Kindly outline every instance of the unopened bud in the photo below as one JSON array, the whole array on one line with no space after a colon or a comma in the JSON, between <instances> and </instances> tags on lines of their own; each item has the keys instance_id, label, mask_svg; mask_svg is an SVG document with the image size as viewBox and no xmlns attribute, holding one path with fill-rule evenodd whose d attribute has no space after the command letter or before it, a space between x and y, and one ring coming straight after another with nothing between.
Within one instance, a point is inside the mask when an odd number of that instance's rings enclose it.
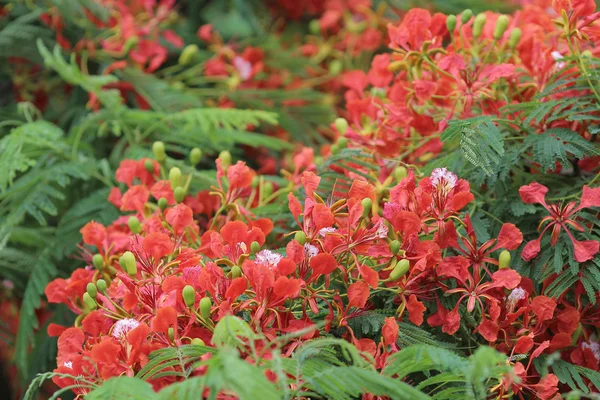
<instances>
[{"instance_id":1,"label":"unopened bud","mask_svg":"<svg viewBox=\"0 0 600 400\"><path fill-rule=\"evenodd\" d=\"M91 282L87 284L86 291L93 299L96 299L97 295L97 288L95 284Z\"/></svg>"},{"instance_id":2,"label":"unopened bud","mask_svg":"<svg viewBox=\"0 0 600 400\"><path fill-rule=\"evenodd\" d=\"M336 130L342 135L343 135L347 132L348 128L348 124L347 119L339 117L341 118L337 118L334 123Z\"/></svg>"},{"instance_id":3,"label":"unopened bud","mask_svg":"<svg viewBox=\"0 0 600 400\"><path fill-rule=\"evenodd\" d=\"M340 148L347 148L348 146L348 139L344 137L340 137L339 139L338 137L337 143Z\"/></svg>"},{"instance_id":4,"label":"unopened bud","mask_svg":"<svg viewBox=\"0 0 600 400\"><path fill-rule=\"evenodd\" d=\"M457 23L457 17L454 15L448 15L446 21L446 25L449 32L451 33L455 30Z\"/></svg>"},{"instance_id":5,"label":"unopened bud","mask_svg":"<svg viewBox=\"0 0 600 400\"><path fill-rule=\"evenodd\" d=\"M394 176L398 182L399 181L400 181L408 176L408 171L406 167L402 166L398 166L394 171Z\"/></svg>"},{"instance_id":6,"label":"unopened bud","mask_svg":"<svg viewBox=\"0 0 600 400\"><path fill-rule=\"evenodd\" d=\"M519 43L522 36L522 30L519 28L514 28L511 32L510 34L508 43L510 48L516 48Z\"/></svg>"},{"instance_id":7,"label":"unopened bud","mask_svg":"<svg viewBox=\"0 0 600 400\"><path fill-rule=\"evenodd\" d=\"M371 212L372 206L373 204L371 199L369 198L364 198L361 203L363 207L363 215L362 213L363 218L366 218Z\"/></svg>"},{"instance_id":8,"label":"unopened bud","mask_svg":"<svg viewBox=\"0 0 600 400\"><path fill-rule=\"evenodd\" d=\"M121 268L125 271L131 276L133 277L137 275L137 266L135 257L132 252L128 251L126 251L120 258L120 262Z\"/></svg>"},{"instance_id":9,"label":"unopened bud","mask_svg":"<svg viewBox=\"0 0 600 400\"><path fill-rule=\"evenodd\" d=\"M259 252L261 247L259 243L257 241L253 241L250 247L252 255L253 254L255 254Z\"/></svg>"},{"instance_id":10,"label":"unopened bud","mask_svg":"<svg viewBox=\"0 0 600 400\"><path fill-rule=\"evenodd\" d=\"M260 182L260 178L258 176L254 176L251 183L252 188L256 188L258 187Z\"/></svg>"},{"instance_id":11,"label":"unopened bud","mask_svg":"<svg viewBox=\"0 0 600 400\"><path fill-rule=\"evenodd\" d=\"M182 296L186 306L190 308L194 306L195 300L195 291L193 287L189 285L187 285L183 288L182 292Z\"/></svg>"},{"instance_id":12,"label":"unopened bud","mask_svg":"<svg viewBox=\"0 0 600 400\"><path fill-rule=\"evenodd\" d=\"M486 15L482 13L479 13L475 18L473 25L472 33L474 38L479 38L481 35L485 24L487 19Z\"/></svg>"},{"instance_id":13,"label":"unopened bud","mask_svg":"<svg viewBox=\"0 0 600 400\"><path fill-rule=\"evenodd\" d=\"M309 22L309 32L314 35L316 35L320 33L321 29L320 25L320 21L316 19L314 19Z\"/></svg>"},{"instance_id":14,"label":"unopened bud","mask_svg":"<svg viewBox=\"0 0 600 400\"><path fill-rule=\"evenodd\" d=\"M340 152L340 146L336 143L335 143L331 145L330 149L332 154L334 155Z\"/></svg>"},{"instance_id":15,"label":"unopened bud","mask_svg":"<svg viewBox=\"0 0 600 400\"><path fill-rule=\"evenodd\" d=\"M390 274L388 280L390 281L394 281L405 275L409 270L410 266L410 261L406 259L402 259L404 260L399 261L394 268Z\"/></svg>"},{"instance_id":16,"label":"unopened bud","mask_svg":"<svg viewBox=\"0 0 600 400\"><path fill-rule=\"evenodd\" d=\"M199 53L199 49L197 45L195 44L190 44L185 47L181 53L178 62L181 65L188 65L192 63L198 54Z\"/></svg>"},{"instance_id":17,"label":"unopened bud","mask_svg":"<svg viewBox=\"0 0 600 400\"><path fill-rule=\"evenodd\" d=\"M200 301L199 308L201 316L206 319L210 318L212 303L211 299L208 297L203 297Z\"/></svg>"},{"instance_id":18,"label":"unopened bud","mask_svg":"<svg viewBox=\"0 0 600 400\"><path fill-rule=\"evenodd\" d=\"M83 299L84 303L89 310L92 311L96 310L97 309L97 305L96 301L92 298L88 292L85 292L83 295Z\"/></svg>"},{"instance_id":19,"label":"unopened bud","mask_svg":"<svg viewBox=\"0 0 600 400\"><path fill-rule=\"evenodd\" d=\"M495 40L499 40L503 36L507 29L509 23L509 19L507 15L502 15L498 17L494 31L493 36Z\"/></svg>"},{"instance_id":20,"label":"unopened bud","mask_svg":"<svg viewBox=\"0 0 600 400\"><path fill-rule=\"evenodd\" d=\"M96 286L99 291L104 294L106 291L107 285L105 280L103 279L98 279L96 282Z\"/></svg>"},{"instance_id":21,"label":"unopened bud","mask_svg":"<svg viewBox=\"0 0 600 400\"><path fill-rule=\"evenodd\" d=\"M463 25L469 22L473 15L472 10L468 9L465 9L461 14L461 21Z\"/></svg>"},{"instance_id":22,"label":"unopened bud","mask_svg":"<svg viewBox=\"0 0 600 400\"><path fill-rule=\"evenodd\" d=\"M511 253L507 250L503 250L500 254L498 259L499 263L499 269L502 269L507 268L510 266L511 258Z\"/></svg>"},{"instance_id":23,"label":"unopened bud","mask_svg":"<svg viewBox=\"0 0 600 400\"><path fill-rule=\"evenodd\" d=\"M240 267L236 265L234 265L231 269L231 276L233 280L242 276L242 271Z\"/></svg>"},{"instance_id":24,"label":"unopened bud","mask_svg":"<svg viewBox=\"0 0 600 400\"><path fill-rule=\"evenodd\" d=\"M193 345L200 346L205 346L205 342L201 339L199 338L195 338L191 340L191 344Z\"/></svg>"},{"instance_id":25,"label":"unopened bud","mask_svg":"<svg viewBox=\"0 0 600 400\"><path fill-rule=\"evenodd\" d=\"M104 265L104 260L101 254L95 254L92 259L93 264L96 269L101 270L103 269Z\"/></svg>"},{"instance_id":26,"label":"unopened bud","mask_svg":"<svg viewBox=\"0 0 600 400\"><path fill-rule=\"evenodd\" d=\"M294 239L302 245L303 245L306 243L306 239L307 239L306 235L303 231L299 231L295 233Z\"/></svg>"},{"instance_id":27,"label":"unopened bud","mask_svg":"<svg viewBox=\"0 0 600 400\"><path fill-rule=\"evenodd\" d=\"M180 169L176 167L174 167L170 169L169 174L169 179L171 186L172 189L174 189L180 186L181 186L181 176L182 174Z\"/></svg>"},{"instance_id":28,"label":"unopened bud","mask_svg":"<svg viewBox=\"0 0 600 400\"><path fill-rule=\"evenodd\" d=\"M202 157L202 150L196 147L192 149L190 153L190 161L192 165L196 165L201 161Z\"/></svg>"},{"instance_id":29,"label":"unopened bud","mask_svg":"<svg viewBox=\"0 0 600 400\"><path fill-rule=\"evenodd\" d=\"M164 143L160 141L157 141L153 143L152 149L154 156L154 157L158 162L162 162L166 159L166 155Z\"/></svg>"},{"instance_id":30,"label":"unopened bud","mask_svg":"<svg viewBox=\"0 0 600 400\"><path fill-rule=\"evenodd\" d=\"M168 202L166 198L162 197L158 200L158 206L161 211L163 211L167 208L168 204Z\"/></svg>"},{"instance_id":31,"label":"unopened bud","mask_svg":"<svg viewBox=\"0 0 600 400\"><path fill-rule=\"evenodd\" d=\"M128 220L128 225L130 229L133 234L138 234L141 232L142 228L141 224L139 220L136 216L131 216Z\"/></svg>"},{"instance_id":32,"label":"unopened bud","mask_svg":"<svg viewBox=\"0 0 600 400\"><path fill-rule=\"evenodd\" d=\"M182 187L176 187L174 191L174 198L177 203L181 203L184 200L186 193L185 189Z\"/></svg>"},{"instance_id":33,"label":"unopened bud","mask_svg":"<svg viewBox=\"0 0 600 400\"><path fill-rule=\"evenodd\" d=\"M232 160L231 153L228 151L221 151L218 158L221 160L221 164L224 169L230 165L231 165Z\"/></svg>"},{"instance_id":34,"label":"unopened bud","mask_svg":"<svg viewBox=\"0 0 600 400\"><path fill-rule=\"evenodd\" d=\"M173 327L169 327L168 330L168 335L169 341L173 342L174 340L174 329Z\"/></svg>"},{"instance_id":35,"label":"unopened bud","mask_svg":"<svg viewBox=\"0 0 600 400\"><path fill-rule=\"evenodd\" d=\"M395 255L399 253L401 247L401 243L397 240L393 240L390 244L390 250L394 256Z\"/></svg>"},{"instance_id":36,"label":"unopened bud","mask_svg":"<svg viewBox=\"0 0 600 400\"><path fill-rule=\"evenodd\" d=\"M154 172L154 164L151 159L146 159L144 162L144 166L147 172L151 173L152 175Z\"/></svg>"},{"instance_id":37,"label":"unopened bud","mask_svg":"<svg viewBox=\"0 0 600 400\"><path fill-rule=\"evenodd\" d=\"M266 181L262 186L261 190L263 198L266 198L273 194L274 188L273 183L269 181Z\"/></svg>"},{"instance_id":38,"label":"unopened bud","mask_svg":"<svg viewBox=\"0 0 600 400\"><path fill-rule=\"evenodd\" d=\"M330 75L338 75L342 72L343 68L343 64L342 61L338 60L332 60L329 65L328 71Z\"/></svg>"}]
</instances>

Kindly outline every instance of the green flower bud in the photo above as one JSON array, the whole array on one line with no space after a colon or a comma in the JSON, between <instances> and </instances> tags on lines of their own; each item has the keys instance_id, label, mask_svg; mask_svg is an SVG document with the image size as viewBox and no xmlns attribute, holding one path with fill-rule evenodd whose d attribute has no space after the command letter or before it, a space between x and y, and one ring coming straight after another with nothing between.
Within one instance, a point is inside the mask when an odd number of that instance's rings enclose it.
<instances>
[{"instance_id":1,"label":"green flower bud","mask_svg":"<svg viewBox=\"0 0 600 400\"><path fill-rule=\"evenodd\" d=\"M202 150L196 147L192 149L190 153L190 161L192 165L196 165L201 161L202 157Z\"/></svg>"},{"instance_id":2,"label":"green flower bud","mask_svg":"<svg viewBox=\"0 0 600 400\"><path fill-rule=\"evenodd\" d=\"M236 265L234 265L231 269L231 276L233 280L242 276L242 271L240 267Z\"/></svg>"},{"instance_id":3,"label":"green flower bud","mask_svg":"<svg viewBox=\"0 0 600 400\"><path fill-rule=\"evenodd\" d=\"M510 48L516 48L520 41L522 36L522 30L519 28L514 28L511 32L510 34L508 43Z\"/></svg>"},{"instance_id":4,"label":"green flower bud","mask_svg":"<svg viewBox=\"0 0 600 400\"><path fill-rule=\"evenodd\" d=\"M581 398L581 393L577 391L571 391L565 396L565 400L580 400Z\"/></svg>"},{"instance_id":5,"label":"green flower bud","mask_svg":"<svg viewBox=\"0 0 600 400\"><path fill-rule=\"evenodd\" d=\"M455 29L457 24L457 17L454 15L448 15L446 20L446 24L447 28L450 33L454 32Z\"/></svg>"},{"instance_id":6,"label":"green flower bud","mask_svg":"<svg viewBox=\"0 0 600 400\"><path fill-rule=\"evenodd\" d=\"M363 218L366 218L371 212L372 206L373 204L371 199L369 198L364 198L361 203L363 207L363 215L362 213Z\"/></svg>"},{"instance_id":7,"label":"green flower bud","mask_svg":"<svg viewBox=\"0 0 600 400\"><path fill-rule=\"evenodd\" d=\"M96 269L101 270L103 269L104 265L104 260L101 254L95 254L92 259L93 264Z\"/></svg>"},{"instance_id":8,"label":"green flower bud","mask_svg":"<svg viewBox=\"0 0 600 400\"><path fill-rule=\"evenodd\" d=\"M166 155L164 143L160 141L157 141L153 143L152 149L154 156L155 160L161 163L166 160Z\"/></svg>"},{"instance_id":9,"label":"green flower bud","mask_svg":"<svg viewBox=\"0 0 600 400\"><path fill-rule=\"evenodd\" d=\"M127 251L121 256L119 261L122 269L128 273L131 277L135 277L137 274L137 266L135 257L132 252L128 251Z\"/></svg>"},{"instance_id":10,"label":"green flower bud","mask_svg":"<svg viewBox=\"0 0 600 400\"><path fill-rule=\"evenodd\" d=\"M89 295L91 298L96 299L97 295L97 288L95 284L91 282L87 284L86 291Z\"/></svg>"},{"instance_id":11,"label":"green flower bud","mask_svg":"<svg viewBox=\"0 0 600 400\"><path fill-rule=\"evenodd\" d=\"M479 38L481 35L485 24L487 19L486 15L482 13L479 13L475 18L473 25L473 29L472 30L474 39L475 38Z\"/></svg>"},{"instance_id":12,"label":"green flower bud","mask_svg":"<svg viewBox=\"0 0 600 400\"><path fill-rule=\"evenodd\" d=\"M261 248L260 244L256 241L253 241L250 247L252 254L255 254L259 252Z\"/></svg>"},{"instance_id":13,"label":"green flower bud","mask_svg":"<svg viewBox=\"0 0 600 400\"><path fill-rule=\"evenodd\" d=\"M201 316L206 319L210 318L212 303L211 299L208 297L203 297L200 301L199 308Z\"/></svg>"},{"instance_id":14,"label":"green flower bud","mask_svg":"<svg viewBox=\"0 0 600 400\"><path fill-rule=\"evenodd\" d=\"M182 295L183 299L186 305L186 306L190 308L194 306L196 294L194 289L191 285L187 285L183 288Z\"/></svg>"},{"instance_id":15,"label":"green flower bud","mask_svg":"<svg viewBox=\"0 0 600 400\"><path fill-rule=\"evenodd\" d=\"M169 174L169 179L171 186L173 190L178 187L181 186L181 176L182 174L180 169L176 167L174 167L170 169Z\"/></svg>"},{"instance_id":16,"label":"green flower bud","mask_svg":"<svg viewBox=\"0 0 600 400\"><path fill-rule=\"evenodd\" d=\"M343 64L342 61L338 60L332 60L329 64L329 66L328 71L330 75L338 75L342 72L343 68Z\"/></svg>"},{"instance_id":17,"label":"green flower bud","mask_svg":"<svg viewBox=\"0 0 600 400\"><path fill-rule=\"evenodd\" d=\"M173 327L169 327L168 330L168 335L169 341L173 342L174 340L174 331Z\"/></svg>"},{"instance_id":18,"label":"green flower bud","mask_svg":"<svg viewBox=\"0 0 600 400\"><path fill-rule=\"evenodd\" d=\"M167 208L168 204L168 202L166 198L162 197L158 200L158 206L161 211L163 211Z\"/></svg>"},{"instance_id":19,"label":"green flower bud","mask_svg":"<svg viewBox=\"0 0 600 400\"><path fill-rule=\"evenodd\" d=\"M511 253L507 250L503 250L500 254L498 259L499 263L499 269L502 269L507 268L510 266L511 258Z\"/></svg>"},{"instance_id":20,"label":"green flower bud","mask_svg":"<svg viewBox=\"0 0 600 400\"><path fill-rule=\"evenodd\" d=\"M221 164L224 169L230 165L231 165L232 159L231 155L229 151L221 151L218 158L221 160Z\"/></svg>"},{"instance_id":21,"label":"green flower bud","mask_svg":"<svg viewBox=\"0 0 600 400\"><path fill-rule=\"evenodd\" d=\"M144 166L147 171L148 172L152 174L154 173L154 164L151 159L146 159L144 162Z\"/></svg>"},{"instance_id":22,"label":"green flower bud","mask_svg":"<svg viewBox=\"0 0 600 400\"><path fill-rule=\"evenodd\" d=\"M83 295L83 300L86 307L91 311L93 311L97 309L97 305L96 301L92 298L88 292L85 292Z\"/></svg>"},{"instance_id":23,"label":"green flower bud","mask_svg":"<svg viewBox=\"0 0 600 400\"><path fill-rule=\"evenodd\" d=\"M185 47L181 53L178 62L181 65L187 65L192 64L199 52L199 47L195 44L190 44Z\"/></svg>"},{"instance_id":24,"label":"green flower bud","mask_svg":"<svg viewBox=\"0 0 600 400\"><path fill-rule=\"evenodd\" d=\"M191 340L191 344L193 345L200 346L205 346L205 342L201 339L199 338L195 338Z\"/></svg>"},{"instance_id":25,"label":"green flower bud","mask_svg":"<svg viewBox=\"0 0 600 400\"><path fill-rule=\"evenodd\" d=\"M509 23L509 19L507 15L502 15L498 17L494 31L493 36L495 40L499 40L503 36L507 29Z\"/></svg>"},{"instance_id":26,"label":"green flower bud","mask_svg":"<svg viewBox=\"0 0 600 400\"><path fill-rule=\"evenodd\" d=\"M128 220L128 225L130 229L133 234L138 234L142 231L142 227L140 222L138 218L135 216L131 216Z\"/></svg>"},{"instance_id":27,"label":"green flower bud","mask_svg":"<svg viewBox=\"0 0 600 400\"><path fill-rule=\"evenodd\" d=\"M321 29L319 20L315 19L309 22L309 32L314 35L320 34Z\"/></svg>"},{"instance_id":28,"label":"green flower bud","mask_svg":"<svg viewBox=\"0 0 600 400\"><path fill-rule=\"evenodd\" d=\"M186 193L185 189L182 187L176 187L174 191L174 198L177 203L181 203L184 200Z\"/></svg>"},{"instance_id":29,"label":"green flower bud","mask_svg":"<svg viewBox=\"0 0 600 400\"><path fill-rule=\"evenodd\" d=\"M96 282L96 286L99 291L104 294L106 291L107 285L105 280L103 279L98 279Z\"/></svg>"},{"instance_id":30,"label":"green flower bud","mask_svg":"<svg viewBox=\"0 0 600 400\"><path fill-rule=\"evenodd\" d=\"M340 147L337 143L335 143L330 146L331 153L335 155L335 154L339 153L340 149Z\"/></svg>"},{"instance_id":31,"label":"green flower bud","mask_svg":"<svg viewBox=\"0 0 600 400\"><path fill-rule=\"evenodd\" d=\"M406 167L402 166L398 166L394 171L394 176L398 182L399 181L400 181L408 176L408 171Z\"/></svg>"},{"instance_id":32,"label":"green flower bud","mask_svg":"<svg viewBox=\"0 0 600 400\"><path fill-rule=\"evenodd\" d=\"M273 194L274 188L273 183L269 181L265 181L262 187L262 194L263 198L266 198Z\"/></svg>"},{"instance_id":33,"label":"green flower bud","mask_svg":"<svg viewBox=\"0 0 600 400\"><path fill-rule=\"evenodd\" d=\"M473 15L472 10L468 9L465 9L461 14L461 21L463 25L469 22Z\"/></svg>"},{"instance_id":34,"label":"green flower bud","mask_svg":"<svg viewBox=\"0 0 600 400\"><path fill-rule=\"evenodd\" d=\"M388 280L390 281L394 281L405 275L409 270L410 266L410 261L406 259L402 259L404 260L399 261L394 268L390 274Z\"/></svg>"},{"instance_id":35,"label":"green flower bud","mask_svg":"<svg viewBox=\"0 0 600 400\"><path fill-rule=\"evenodd\" d=\"M394 256L395 255L399 253L401 247L401 243L397 240L393 240L390 244L390 250Z\"/></svg>"},{"instance_id":36,"label":"green flower bud","mask_svg":"<svg viewBox=\"0 0 600 400\"><path fill-rule=\"evenodd\" d=\"M347 120L344 118L337 118L334 123L336 130L342 135L344 135L347 131L349 126Z\"/></svg>"},{"instance_id":37,"label":"green flower bud","mask_svg":"<svg viewBox=\"0 0 600 400\"><path fill-rule=\"evenodd\" d=\"M303 231L299 231L295 233L294 239L302 245L303 245L306 243L306 239L307 239L306 235Z\"/></svg>"},{"instance_id":38,"label":"green flower bud","mask_svg":"<svg viewBox=\"0 0 600 400\"><path fill-rule=\"evenodd\" d=\"M337 143L340 148L347 148L348 146L348 139L344 137L340 137L339 139L338 137Z\"/></svg>"}]
</instances>

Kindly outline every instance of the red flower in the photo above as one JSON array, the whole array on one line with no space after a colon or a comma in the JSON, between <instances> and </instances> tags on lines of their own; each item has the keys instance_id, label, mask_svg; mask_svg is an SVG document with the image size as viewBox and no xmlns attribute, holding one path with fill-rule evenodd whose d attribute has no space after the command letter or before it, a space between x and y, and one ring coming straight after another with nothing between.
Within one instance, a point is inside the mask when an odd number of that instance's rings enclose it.
<instances>
[{"instance_id":1,"label":"red flower","mask_svg":"<svg viewBox=\"0 0 600 400\"><path fill-rule=\"evenodd\" d=\"M142 212L145 204L148 200L149 196L149 190L145 186L139 185L131 186L123 196L122 201L121 210L126 211L135 211Z\"/></svg>"},{"instance_id":2,"label":"red flower","mask_svg":"<svg viewBox=\"0 0 600 400\"><path fill-rule=\"evenodd\" d=\"M84 243L86 244L95 246L98 250L102 251L103 247L103 243L106 238L106 228L102 224L92 221L81 228L80 232L82 235Z\"/></svg>"},{"instance_id":3,"label":"red flower","mask_svg":"<svg viewBox=\"0 0 600 400\"><path fill-rule=\"evenodd\" d=\"M143 239L142 244L144 250L157 261L173 252L174 247L170 237L166 234L158 232L155 232L148 235Z\"/></svg>"},{"instance_id":4,"label":"red flower","mask_svg":"<svg viewBox=\"0 0 600 400\"><path fill-rule=\"evenodd\" d=\"M184 232L186 227L191 227L194 223L193 214L192 209L184 204L178 204L178 205L168 210L166 216L166 220L173 228L176 234L180 234Z\"/></svg>"},{"instance_id":5,"label":"red flower","mask_svg":"<svg viewBox=\"0 0 600 400\"><path fill-rule=\"evenodd\" d=\"M338 266L336 259L330 254L326 253L321 253L316 255L310 259L310 265L315 275L327 275L334 271Z\"/></svg>"}]
</instances>

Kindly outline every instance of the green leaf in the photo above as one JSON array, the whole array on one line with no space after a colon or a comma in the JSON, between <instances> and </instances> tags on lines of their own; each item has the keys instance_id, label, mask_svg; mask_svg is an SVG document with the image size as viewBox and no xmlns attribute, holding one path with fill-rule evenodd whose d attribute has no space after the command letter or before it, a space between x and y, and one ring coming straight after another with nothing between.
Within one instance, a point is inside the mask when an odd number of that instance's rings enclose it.
<instances>
[{"instance_id":1,"label":"green leaf","mask_svg":"<svg viewBox=\"0 0 600 400\"><path fill-rule=\"evenodd\" d=\"M242 343L241 339L247 339L254 338L255 334L245 321L238 317L234 316L224 316L217 324L213 333L213 343L218 347L233 346L237 346Z\"/></svg>"},{"instance_id":2,"label":"green leaf","mask_svg":"<svg viewBox=\"0 0 600 400\"><path fill-rule=\"evenodd\" d=\"M564 165L570 165L569 155L579 159L589 156L593 156L600 155L600 151L593 143L589 142L576 133L568 129L560 128L555 128L538 135L529 135L525 141L525 145L532 146L534 158L535 161L539 162L544 170L555 170L557 160Z\"/></svg>"},{"instance_id":3,"label":"green leaf","mask_svg":"<svg viewBox=\"0 0 600 400\"><path fill-rule=\"evenodd\" d=\"M157 396L153 390L151 385L147 382L134 378L122 376L120 377L112 378L102 383L102 385L87 395L85 399L94 400L150 400L157 399Z\"/></svg>"}]
</instances>

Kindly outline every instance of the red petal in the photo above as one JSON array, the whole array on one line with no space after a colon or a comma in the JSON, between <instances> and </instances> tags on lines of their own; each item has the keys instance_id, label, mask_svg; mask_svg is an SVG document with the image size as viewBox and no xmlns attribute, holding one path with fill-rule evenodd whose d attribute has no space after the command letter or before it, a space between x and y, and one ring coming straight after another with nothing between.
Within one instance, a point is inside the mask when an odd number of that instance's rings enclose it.
<instances>
[{"instance_id":1,"label":"red petal","mask_svg":"<svg viewBox=\"0 0 600 400\"><path fill-rule=\"evenodd\" d=\"M143 239L142 244L144 250L156 260L158 260L167 255L172 254L174 246L172 242L170 237L166 234L159 232L155 232L148 235Z\"/></svg>"},{"instance_id":2,"label":"red petal","mask_svg":"<svg viewBox=\"0 0 600 400\"><path fill-rule=\"evenodd\" d=\"M81 235L82 233L83 240L85 244L96 246L100 250L102 250L104 241L106 237L106 228L102 224L92 221L83 226L80 230Z\"/></svg>"},{"instance_id":3,"label":"red petal","mask_svg":"<svg viewBox=\"0 0 600 400\"><path fill-rule=\"evenodd\" d=\"M300 279L290 278L282 276L275 281L273 290L275 295L279 298L284 299L290 299L298 297L302 281Z\"/></svg>"},{"instance_id":4,"label":"red petal","mask_svg":"<svg viewBox=\"0 0 600 400\"><path fill-rule=\"evenodd\" d=\"M586 184L583 188L583 192L581 198L580 205L579 203L579 208L600 207L600 187L596 188L589 188Z\"/></svg>"},{"instance_id":5,"label":"red petal","mask_svg":"<svg viewBox=\"0 0 600 400\"><path fill-rule=\"evenodd\" d=\"M325 253L320 253L310 259L310 265L313 270L313 274L324 275L329 274L334 271L337 267L337 262L335 258L331 254Z\"/></svg>"},{"instance_id":6,"label":"red petal","mask_svg":"<svg viewBox=\"0 0 600 400\"><path fill-rule=\"evenodd\" d=\"M580 263L590 260L597 254L600 248L600 243L594 240L578 241L573 239L574 253L576 261Z\"/></svg>"},{"instance_id":7,"label":"red petal","mask_svg":"<svg viewBox=\"0 0 600 400\"><path fill-rule=\"evenodd\" d=\"M498 236L498 240L495 248L503 248L509 250L513 250L517 248L521 244L523 240L523 236L521 232L515 225L510 223L505 223L502 227L500 232Z\"/></svg>"},{"instance_id":8,"label":"red petal","mask_svg":"<svg viewBox=\"0 0 600 400\"><path fill-rule=\"evenodd\" d=\"M535 314L538 318L538 323L548 320L552 319L556 306L556 302L550 298L545 296L537 296L532 300L531 304L531 308Z\"/></svg>"},{"instance_id":9,"label":"red petal","mask_svg":"<svg viewBox=\"0 0 600 400\"><path fill-rule=\"evenodd\" d=\"M517 341L514 348L514 353L517 354L525 354L529 352L532 348L534 343L532 337L528 336L521 336Z\"/></svg>"},{"instance_id":10,"label":"red petal","mask_svg":"<svg viewBox=\"0 0 600 400\"><path fill-rule=\"evenodd\" d=\"M166 334L168 333L168 328L172 327L176 328L177 324L177 313L175 309L171 306L168 306L157 309L156 316L152 318L151 325L152 331L156 332L160 332Z\"/></svg>"},{"instance_id":11,"label":"red petal","mask_svg":"<svg viewBox=\"0 0 600 400\"><path fill-rule=\"evenodd\" d=\"M367 282L359 281L352 284L348 287L348 291L349 307L352 306L358 308L363 308L367 302L370 292Z\"/></svg>"},{"instance_id":12,"label":"red petal","mask_svg":"<svg viewBox=\"0 0 600 400\"><path fill-rule=\"evenodd\" d=\"M521 256L524 261L529 261L536 257L539 254L540 250L540 241L541 240L537 239L531 241L526 244L522 252Z\"/></svg>"},{"instance_id":13,"label":"red petal","mask_svg":"<svg viewBox=\"0 0 600 400\"><path fill-rule=\"evenodd\" d=\"M184 232L185 228L194 225L193 213L192 209L184 204L179 204L174 207L169 209L166 215L166 219L169 224L173 227L176 234L180 234Z\"/></svg>"},{"instance_id":14,"label":"red petal","mask_svg":"<svg viewBox=\"0 0 600 400\"><path fill-rule=\"evenodd\" d=\"M382 334L384 341L385 345L394 345L398 337L399 327L394 317L389 317L385 319L385 322L382 328Z\"/></svg>"},{"instance_id":15,"label":"red petal","mask_svg":"<svg viewBox=\"0 0 600 400\"><path fill-rule=\"evenodd\" d=\"M358 264L358 269L362 279L369 284L372 288L376 288L378 286L379 282L379 277L377 271L374 270L364 264Z\"/></svg>"},{"instance_id":16,"label":"red petal","mask_svg":"<svg viewBox=\"0 0 600 400\"><path fill-rule=\"evenodd\" d=\"M496 342L499 330L499 326L494 322L488 319L484 318L481 322L477 328L477 331L489 342Z\"/></svg>"},{"instance_id":17,"label":"red petal","mask_svg":"<svg viewBox=\"0 0 600 400\"><path fill-rule=\"evenodd\" d=\"M406 307L409 313L409 318L412 323L418 326L422 324L424 319L423 316L426 309L422 302L421 303L413 293L409 298L406 304Z\"/></svg>"},{"instance_id":18,"label":"red petal","mask_svg":"<svg viewBox=\"0 0 600 400\"><path fill-rule=\"evenodd\" d=\"M91 355L92 360L99 362L108 363L112 363L116 362L119 358L119 353L122 347L115 342L114 338L110 337L106 338L92 348Z\"/></svg>"},{"instance_id":19,"label":"red petal","mask_svg":"<svg viewBox=\"0 0 600 400\"><path fill-rule=\"evenodd\" d=\"M548 192L548 188L536 182L534 182L528 185L523 186L519 189L519 193L521 197L523 202L527 204L533 204L537 203L541 204L545 204L545 196Z\"/></svg>"},{"instance_id":20,"label":"red petal","mask_svg":"<svg viewBox=\"0 0 600 400\"><path fill-rule=\"evenodd\" d=\"M233 279L231 284L227 290L225 294L225 298L231 301L235 300L246 290L247 286L247 280L244 276Z\"/></svg>"},{"instance_id":21,"label":"red petal","mask_svg":"<svg viewBox=\"0 0 600 400\"><path fill-rule=\"evenodd\" d=\"M513 289L517 287L521 281L521 276L515 271L511 269L502 269L495 272L492 276L492 283L493 287L503 287L507 289Z\"/></svg>"}]
</instances>

